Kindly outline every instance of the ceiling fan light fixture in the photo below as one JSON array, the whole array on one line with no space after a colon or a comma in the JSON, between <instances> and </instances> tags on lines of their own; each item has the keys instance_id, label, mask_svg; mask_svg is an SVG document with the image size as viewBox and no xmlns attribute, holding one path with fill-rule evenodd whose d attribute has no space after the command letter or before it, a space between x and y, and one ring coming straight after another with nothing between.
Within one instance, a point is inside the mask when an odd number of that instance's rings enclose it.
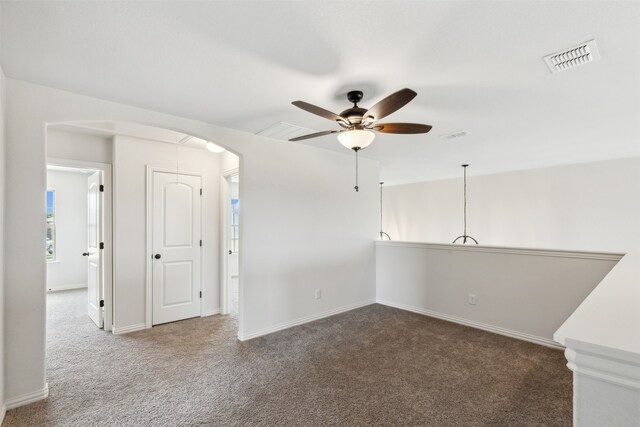
<instances>
[{"instance_id":1,"label":"ceiling fan light fixture","mask_svg":"<svg viewBox=\"0 0 640 427\"><path fill-rule=\"evenodd\" d=\"M206 144L206 149L211 152L216 153L221 153L225 151L225 149L224 148L217 145L212 142L208 141Z\"/></svg>"},{"instance_id":2,"label":"ceiling fan light fixture","mask_svg":"<svg viewBox=\"0 0 640 427\"><path fill-rule=\"evenodd\" d=\"M375 138L375 134L371 131L358 129L353 129L355 130L351 130L339 133L337 137L340 143L347 148L352 149L363 149L370 145Z\"/></svg>"}]
</instances>

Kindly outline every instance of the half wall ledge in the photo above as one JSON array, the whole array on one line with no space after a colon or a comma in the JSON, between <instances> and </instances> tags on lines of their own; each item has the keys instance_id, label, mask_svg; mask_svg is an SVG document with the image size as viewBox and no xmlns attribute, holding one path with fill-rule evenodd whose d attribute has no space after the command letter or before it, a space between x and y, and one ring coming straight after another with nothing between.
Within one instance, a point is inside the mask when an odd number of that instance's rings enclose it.
<instances>
[{"instance_id":1,"label":"half wall ledge","mask_svg":"<svg viewBox=\"0 0 640 427\"><path fill-rule=\"evenodd\" d=\"M554 340L566 347L565 354L574 379L573 402L573 426L640 426L640 250L627 253L565 322L554 334Z\"/></svg>"}]
</instances>

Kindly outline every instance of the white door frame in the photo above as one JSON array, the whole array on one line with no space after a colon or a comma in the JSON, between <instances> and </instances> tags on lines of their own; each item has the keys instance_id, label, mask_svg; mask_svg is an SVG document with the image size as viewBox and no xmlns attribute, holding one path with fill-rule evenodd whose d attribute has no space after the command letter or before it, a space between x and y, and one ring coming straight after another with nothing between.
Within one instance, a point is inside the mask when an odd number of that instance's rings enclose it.
<instances>
[{"instance_id":1,"label":"white door frame","mask_svg":"<svg viewBox=\"0 0 640 427\"><path fill-rule=\"evenodd\" d=\"M146 164L146 237L146 286L145 309L145 328L152 328L152 308L153 302L152 297L153 287L152 272L153 248L152 244L153 236L152 230L153 222L152 211L153 213L153 176L154 172L158 172L171 173L183 175L198 176L201 180L201 184L204 194L206 194L205 179L204 173L200 172L150 166ZM203 291L204 277L204 246L200 246L200 253L201 260L200 264L201 276L200 285L200 291ZM205 235L204 219L205 217L205 204L203 199L201 204L200 228L201 236ZM204 297L200 299L200 316L203 316Z\"/></svg>"},{"instance_id":2,"label":"white door frame","mask_svg":"<svg viewBox=\"0 0 640 427\"><path fill-rule=\"evenodd\" d=\"M221 226L221 258L220 262L221 268L221 277L220 281L221 285L221 314L229 314L228 299L228 266L229 234L230 217L227 203L229 198L229 177L235 175L239 175L239 168L235 168L224 172L221 177L221 204L221 215L222 221L220 222ZM238 286L240 286L240 276L238 282ZM238 316L240 312L240 307L238 307Z\"/></svg>"},{"instance_id":3,"label":"white door frame","mask_svg":"<svg viewBox=\"0 0 640 427\"><path fill-rule=\"evenodd\" d=\"M112 165L104 163L81 161L68 159L48 157L46 165L57 166L81 169L90 169L100 171L103 173L104 190L103 195L103 240L105 247L103 254L104 258L103 262L104 268L103 288L104 308L104 331L112 331L114 322L114 297L113 280L115 267L113 256L113 244L112 233L113 227L112 204L113 191L112 174Z\"/></svg>"}]
</instances>

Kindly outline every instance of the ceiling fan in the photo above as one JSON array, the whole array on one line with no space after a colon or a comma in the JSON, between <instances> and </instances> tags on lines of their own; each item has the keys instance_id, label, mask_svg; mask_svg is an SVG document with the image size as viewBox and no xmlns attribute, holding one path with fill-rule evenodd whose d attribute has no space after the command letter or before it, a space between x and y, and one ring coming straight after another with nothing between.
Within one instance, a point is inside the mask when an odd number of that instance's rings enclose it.
<instances>
[{"instance_id":1,"label":"ceiling fan","mask_svg":"<svg viewBox=\"0 0 640 427\"><path fill-rule=\"evenodd\" d=\"M358 151L369 146L375 137L375 132L399 134L420 134L429 132L433 126L423 124L405 123L378 123L377 121L395 112L410 102L418 94L407 87L394 93L381 100L369 109L362 108L357 105L363 98L363 91L350 91L347 95L347 100L355 105L343 111L339 115L314 105L301 101L293 101L293 105L306 111L335 122L343 129L337 129L318 132L289 139L289 141L299 141L331 134L337 134L338 141L344 146L355 151L356 155L356 183L355 190L358 191L357 173L358 163Z\"/></svg>"},{"instance_id":2,"label":"ceiling fan","mask_svg":"<svg viewBox=\"0 0 640 427\"><path fill-rule=\"evenodd\" d=\"M342 129L329 130L301 136L289 140L298 141L322 136L337 133L339 142L346 147L356 151L367 147L373 140L375 136L373 131L385 133L402 134L417 134L430 132L432 126L423 124L405 123L377 123L377 121L395 112L411 101L418 94L412 90L405 88L394 93L383 99L369 109L362 108L357 105L363 98L363 91L350 91L347 95L348 101L354 104L351 108L346 109L338 115L329 111L303 101L293 101L293 105L306 111L336 122Z\"/></svg>"}]
</instances>

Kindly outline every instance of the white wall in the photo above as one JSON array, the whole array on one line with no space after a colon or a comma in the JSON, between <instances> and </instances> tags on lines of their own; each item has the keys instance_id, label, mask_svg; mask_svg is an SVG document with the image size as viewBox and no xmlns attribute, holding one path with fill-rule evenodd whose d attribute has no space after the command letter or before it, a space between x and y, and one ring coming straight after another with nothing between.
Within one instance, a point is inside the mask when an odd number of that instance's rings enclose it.
<instances>
[{"instance_id":1,"label":"white wall","mask_svg":"<svg viewBox=\"0 0 640 427\"><path fill-rule=\"evenodd\" d=\"M353 191L354 169L354 157L311 147L255 137L256 144L242 153L240 169L241 224L240 241L240 337L245 339L321 315L371 302L375 297L375 253L373 240L377 234L378 162L360 159L360 193ZM322 289L322 299L314 299L314 289Z\"/></svg>"},{"instance_id":2,"label":"white wall","mask_svg":"<svg viewBox=\"0 0 640 427\"><path fill-rule=\"evenodd\" d=\"M632 249L640 239L640 158L623 159L473 177L473 164L468 169L468 234L479 240L480 244L541 248L626 252ZM462 234L463 220L462 178L457 179L384 187L384 228L394 240L451 243L454 238Z\"/></svg>"},{"instance_id":3,"label":"white wall","mask_svg":"<svg viewBox=\"0 0 640 427\"><path fill-rule=\"evenodd\" d=\"M146 192L147 166L203 173L203 185L204 210L202 234L203 238L203 290L204 314L210 314L219 310L219 272L220 194L219 177L220 155L205 150L121 136L115 136L114 141L114 261L115 265L114 290L115 302L114 325L116 330L145 323L146 277L146 252L147 248L146 231Z\"/></svg>"},{"instance_id":4,"label":"white wall","mask_svg":"<svg viewBox=\"0 0 640 427\"><path fill-rule=\"evenodd\" d=\"M56 261L47 263L47 290L67 289L75 287L85 287L87 283L87 259L81 255L87 251L87 174L83 173L48 170L47 175L47 190L55 190Z\"/></svg>"},{"instance_id":5,"label":"white wall","mask_svg":"<svg viewBox=\"0 0 640 427\"><path fill-rule=\"evenodd\" d=\"M243 202L241 244L242 248L240 293L239 334L244 338L302 321L371 302L375 295L375 253L372 241L377 233L377 202L378 163L367 159L360 160L360 193L353 192L353 156L288 142L281 142L204 123L8 79L7 84L7 132L6 136L7 178L13 185L7 186L5 295L6 325L6 394L9 399L25 393L37 393L45 387L45 260L42 256L45 228L42 218L46 185L45 166L45 124L85 120L130 121L179 131L221 144L241 155L241 195ZM323 288L323 299L314 300L315 288Z\"/></svg>"},{"instance_id":6,"label":"white wall","mask_svg":"<svg viewBox=\"0 0 640 427\"><path fill-rule=\"evenodd\" d=\"M63 131L50 128L47 131L47 157L108 164L112 164L112 137L93 135Z\"/></svg>"},{"instance_id":7,"label":"white wall","mask_svg":"<svg viewBox=\"0 0 640 427\"><path fill-rule=\"evenodd\" d=\"M0 66L0 425L5 413L4 398L5 378L4 373L5 369L4 356L4 352L5 348L4 343L4 334L5 324L4 319L5 315L4 302L4 252L5 238L4 234L5 212L5 106L6 102L5 97L6 90L5 85L5 77L2 69Z\"/></svg>"},{"instance_id":8,"label":"white wall","mask_svg":"<svg viewBox=\"0 0 640 427\"><path fill-rule=\"evenodd\" d=\"M548 345L554 345L553 334L616 264L622 255L518 249L459 245L445 245L393 242L377 242L376 247L376 276L377 284L376 299L381 303L489 330ZM476 305L470 305L468 301L469 294L476 295Z\"/></svg>"},{"instance_id":9,"label":"white wall","mask_svg":"<svg viewBox=\"0 0 640 427\"><path fill-rule=\"evenodd\" d=\"M239 157L232 153L226 151L220 154L220 170L222 174L235 170L239 169Z\"/></svg>"}]
</instances>

